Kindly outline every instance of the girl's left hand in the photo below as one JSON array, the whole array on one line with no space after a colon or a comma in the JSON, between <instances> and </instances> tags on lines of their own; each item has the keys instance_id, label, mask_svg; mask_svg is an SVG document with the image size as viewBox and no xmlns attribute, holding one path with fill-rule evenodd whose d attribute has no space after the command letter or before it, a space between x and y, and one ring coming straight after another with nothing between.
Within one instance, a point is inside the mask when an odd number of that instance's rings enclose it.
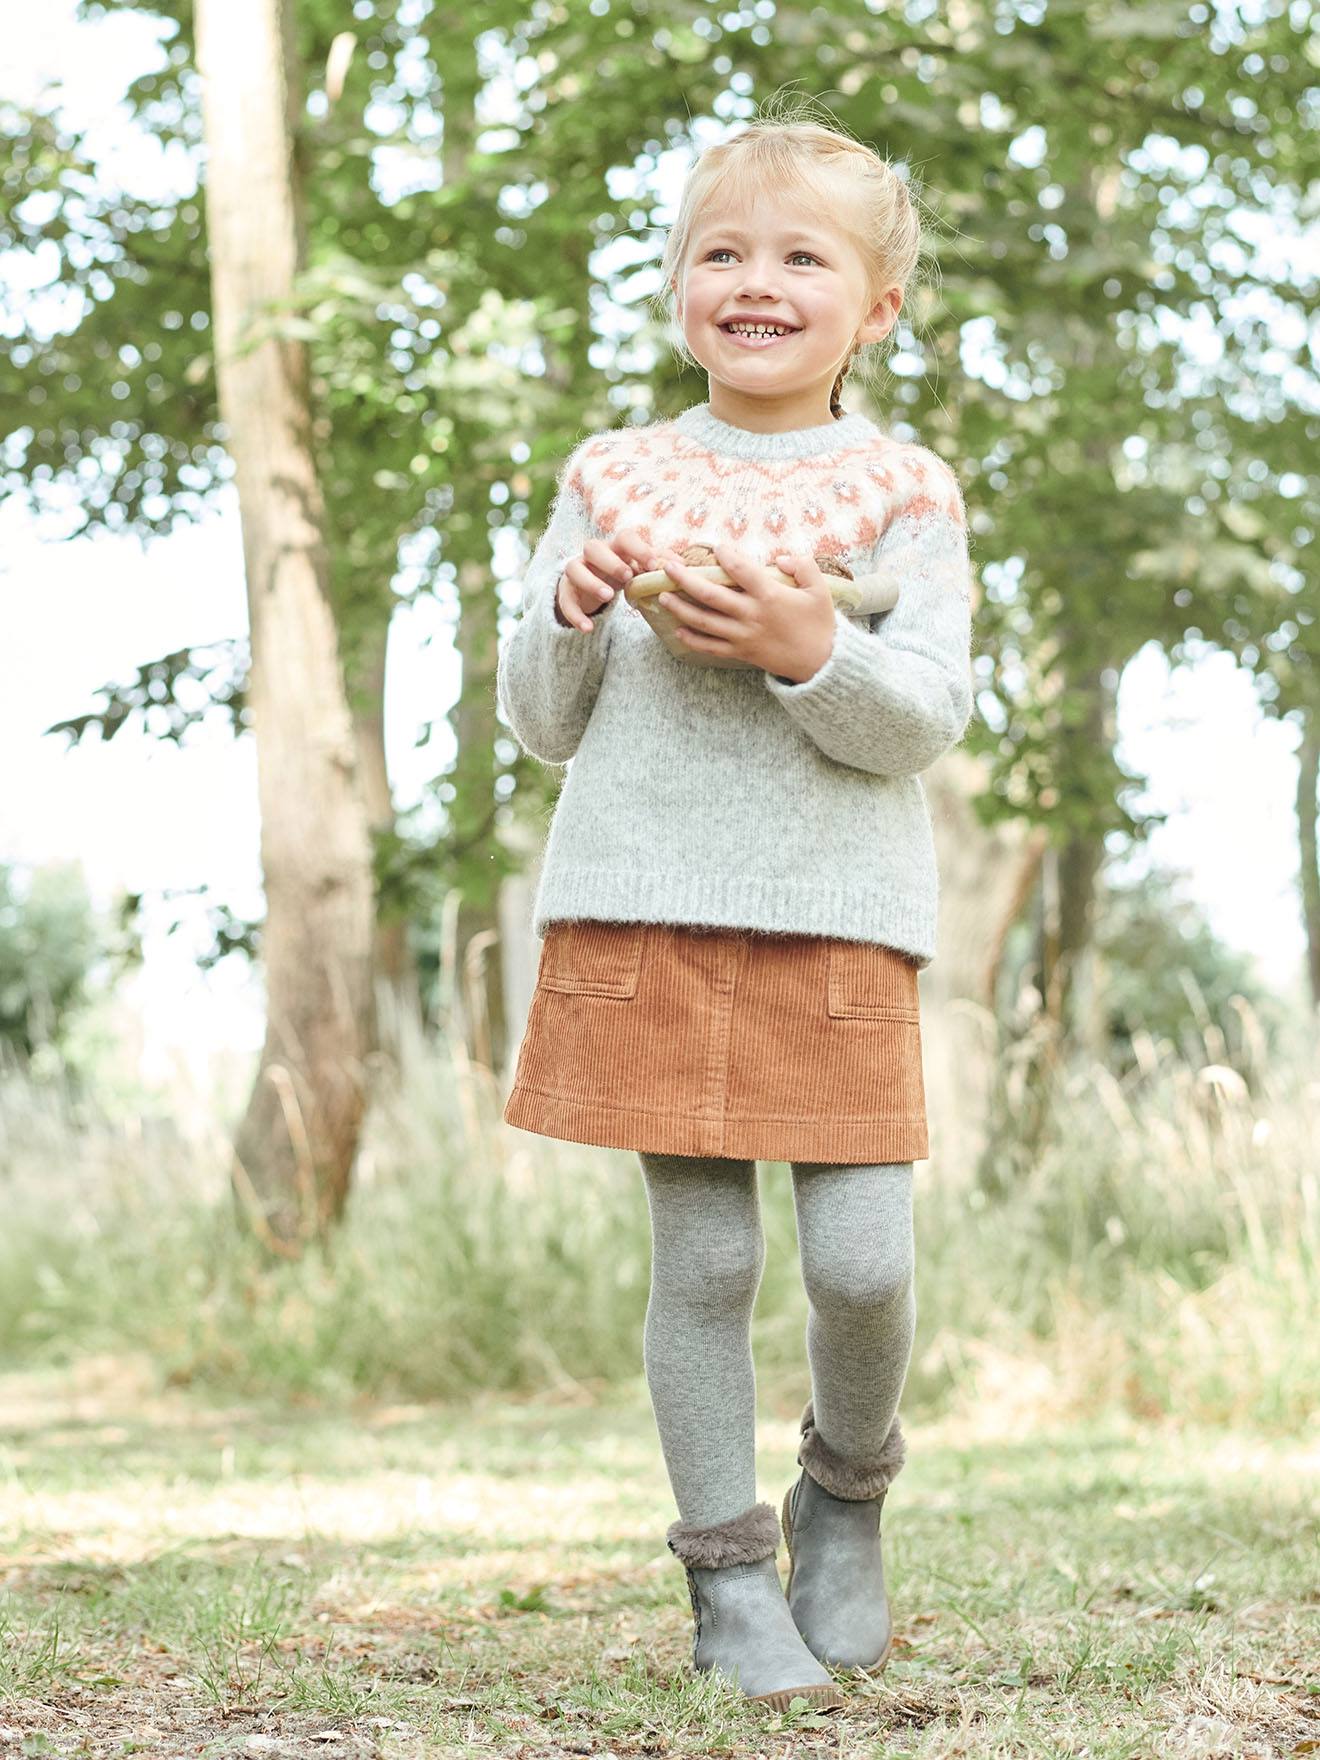
<instances>
[{"instance_id":1,"label":"girl's left hand","mask_svg":"<svg viewBox=\"0 0 1320 1760\"><path fill-rule=\"evenodd\" d=\"M671 550L661 550L651 566L663 569L696 605L689 604L680 593L664 593L658 598L679 622L679 639L697 651L736 657L792 683L803 683L821 669L832 652L835 633L835 608L828 580L810 555L776 554L773 565L801 583L795 587L782 585L766 566L756 563L730 544L713 545L718 563L737 585L727 586L713 581L680 561Z\"/></svg>"}]
</instances>

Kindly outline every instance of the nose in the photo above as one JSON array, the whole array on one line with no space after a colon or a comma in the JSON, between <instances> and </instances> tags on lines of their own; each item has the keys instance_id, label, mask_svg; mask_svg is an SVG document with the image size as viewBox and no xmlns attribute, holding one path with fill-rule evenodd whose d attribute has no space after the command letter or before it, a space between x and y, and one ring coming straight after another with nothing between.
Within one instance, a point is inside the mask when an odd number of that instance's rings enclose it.
<instances>
[{"instance_id":1,"label":"nose","mask_svg":"<svg viewBox=\"0 0 1320 1760\"><path fill-rule=\"evenodd\" d=\"M778 264L774 258L757 255L747 261L739 286L740 294L774 299L779 297Z\"/></svg>"},{"instance_id":2,"label":"nose","mask_svg":"<svg viewBox=\"0 0 1320 1760\"><path fill-rule=\"evenodd\" d=\"M742 297L762 299L771 302L780 299L780 290L773 274L750 272L743 277L739 287L739 292Z\"/></svg>"}]
</instances>

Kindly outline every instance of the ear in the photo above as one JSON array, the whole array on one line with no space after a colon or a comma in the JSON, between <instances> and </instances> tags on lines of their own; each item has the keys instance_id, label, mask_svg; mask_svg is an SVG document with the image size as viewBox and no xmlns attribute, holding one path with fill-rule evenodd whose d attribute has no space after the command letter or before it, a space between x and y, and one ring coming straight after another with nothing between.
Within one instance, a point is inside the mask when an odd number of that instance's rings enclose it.
<instances>
[{"instance_id":1,"label":"ear","mask_svg":"<svg viewBox=\"0 0 1320 1760\"><path fill-rule=\"evenodd\" d=\"M887 291L873 307L859 330L858 340L865 343L877 342L890 332L896 322L902 303L902 289L896 286Z\"/></svg>"}]
</instances>

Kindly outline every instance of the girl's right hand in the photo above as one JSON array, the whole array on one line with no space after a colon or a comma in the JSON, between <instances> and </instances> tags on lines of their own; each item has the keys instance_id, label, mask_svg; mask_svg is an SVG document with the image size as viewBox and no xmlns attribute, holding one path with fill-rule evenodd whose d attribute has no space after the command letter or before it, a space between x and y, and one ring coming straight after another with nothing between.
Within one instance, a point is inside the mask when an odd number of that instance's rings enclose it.
<instances>
[{"instance_id":1,"label":"girl's right hand","mask_svg":"<svg viewBox=\"0 0 1320 1760\"><path fill-rule=\"evenodd\" d=\"M593 539L588 541L581 556L568 561L556 589L555 611L559 623L590 633L594 627L590 614L606 609L637 573L645 572L652 565L656 548L633 529L623 529L608 540Z\"/></svg>"}]
</instances>

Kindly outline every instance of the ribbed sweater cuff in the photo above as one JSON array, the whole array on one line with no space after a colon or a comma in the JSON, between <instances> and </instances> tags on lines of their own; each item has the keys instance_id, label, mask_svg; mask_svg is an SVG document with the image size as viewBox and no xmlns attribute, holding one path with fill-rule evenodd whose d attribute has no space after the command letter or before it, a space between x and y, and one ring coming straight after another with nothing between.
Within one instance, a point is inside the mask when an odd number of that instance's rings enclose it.
<instances>
[{"instance_id":1,"label":"ribbed sweater cuff","mask_svg":"<svg viewBox=\"0 0 1320 1760\"><path fill-rule=\"evenodd\" d=\"M818 704L824 712L844 710L856 703L859 690L865 690L873 675L875 650L873 637L856 626L842 610L835 606L835 636L831 653L815 674L801 683L790 683L766 671L765 681L772 694L790 704Z\"/></svg>"}]
</instances>

